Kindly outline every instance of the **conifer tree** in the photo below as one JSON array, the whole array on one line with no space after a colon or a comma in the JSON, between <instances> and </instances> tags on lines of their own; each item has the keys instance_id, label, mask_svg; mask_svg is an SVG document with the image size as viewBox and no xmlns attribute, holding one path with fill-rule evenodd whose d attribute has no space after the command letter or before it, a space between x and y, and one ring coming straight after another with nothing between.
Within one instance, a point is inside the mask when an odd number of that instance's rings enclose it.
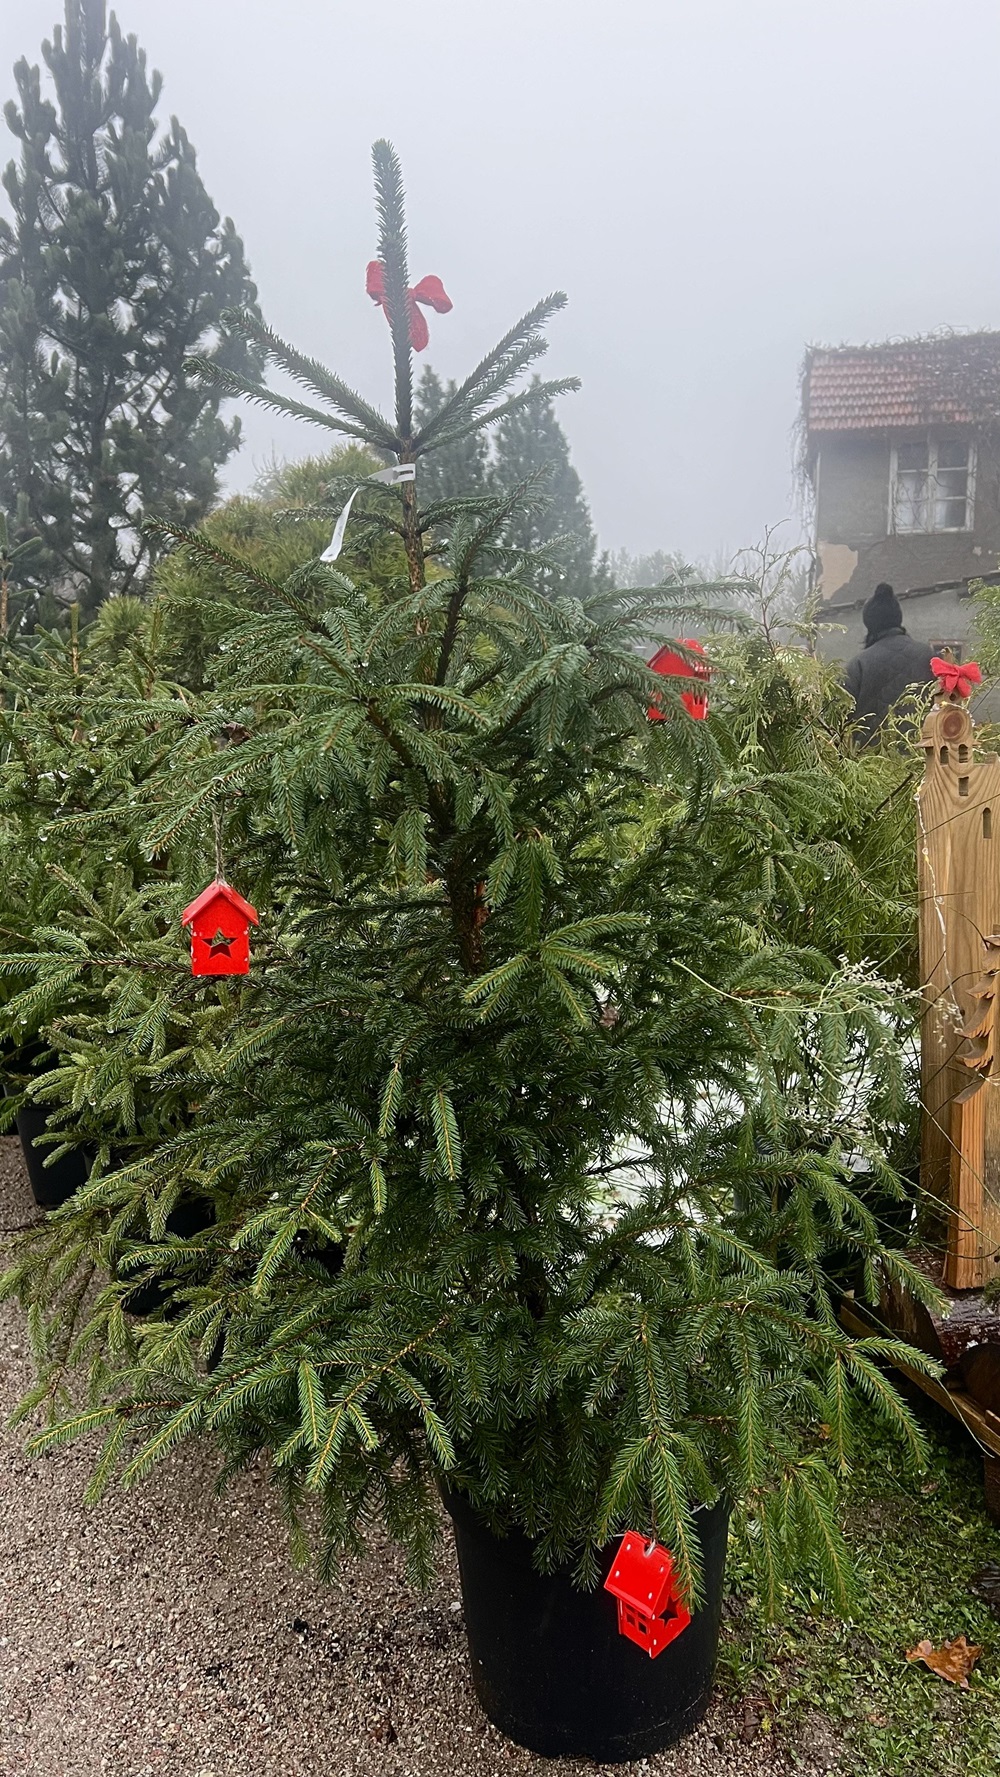
<instances>
[{"instance_id":1,"label":"conifer tree","mask_svg":"<svg viewBox=\"0 0 1000 1777\"><path fill-rule=\"evenodd\" d=\"M609 569L617 586L624 589L639 587L683 584L688 585L710 578L704 568L687 560L681 552L656 550L648 554L633 555L626 548L611 553L609 560Z\"/></svg>"},{"instance_id":2,"label":"conifer tree","mask_svg":"<svg viewBox=\"0 0 1000 1777\"><path fill-rule=\"evenodd\" d=\"M161 137L155 120L162 78L150 73L134 36L125 37L103 0L66 0L65 23L42 48L54 95L47 97L39 68L22 59L14 69L19 96L4 111L21 151L2 176L13 217L0 223L0 503L42 538L44 571L91 612L106 596L139 587L148 550L137 530L144 513L155 510L182 523L196 522L210 507L217 492L217 471L239 443L239 422L222 420L218 392L192 386L182 370L186 356L202 349L246 370L251 364L244 341L212 346L224 309L256 300L241 242L230 221L221 222L198 174L194 150L175 118Z\"/></svg>"},{"instance_id":3,"label":"conifer tree","mask_svg":"<svg viewBox=\"0 0 1000 1777\"><path fill-rule=\"evenodd\" d=\"M566 590L580 597L588 588L595 564L596 540L581 480L571 461L568 441L550 399L505 417L497 426L491 476L494 486L509 491L542 472L546 505L519 511L509 527L510 541L527 553L538 553L558 542L558 559L565 565Z\"/></svg>"},{"instance_id":4,"label":"conifer tree","mask_svg":"<svg viewBox=\"0 0 1000 1777\"><path fill-rule=\"evenodd\" d=\"M489 442L485 432L471 434L428 456L425 463L421 480L422 496L427 502L465 497L485 491L489 470ZM453 380L445 386L429 364L424 369L415 393L415 410L418 422L423 425L432 420L448 400L455 395L457 387Z\"/></svg>"},{"instance_id":5,"label":"conifer tree","mask_svg":"<svg viewBox=\"0 0 1000 1777\"><path fill-rule=\"evenodd\" d=\"M421 481L428 499L440 500L491 488L506 492L530 481L537 482L537 498L522 502L507 526L506 541L524 555L538 558L535 571L544 575L548 584L576 597L606 600L613 587L607 565L596 560L596 540L580 478L571 461L568 441L550 399L526 406L498 422L492 440L484 433L472 434L428 458ZM432 419L455 389L454 382L445 389L430 365L424 371L416 392L416 412L423 421Z\"/></svg>"},{"instance_id":6,"label":"conifer tree","mask_svg":"<svg viewBox=\"0 0 1000 1777\"><path fill-rule=\"evenodd\" d=\"M5 514L0 510L0 638L7 639L14 618L13 601L21 602L17 595L33 578L41 551L41 540L31 534L16 536Z\"/></svg>"},{"instance_id":7,"label":"conifer tree","mask_svg":"<svg viewBox=\"0 0 1000 1777\"><path fill-rule=\"evenodd\" d=\"M301 1545L315 1497L326 1564L378 1513L426 1574L435 1528L435 1479L464 1494L491 1526L534 1536L542 1564L575 1558L578 1578L594 1579L598 1545L628 1524L664 1538L690 1591L699 1587L695 1503L732 1498L773 1609L787 1575L807 1563L842 1604L850 1594L832 1489L852 1456L852 1393L863 1392L919 1457L920 1435L877 1364L898 1348L845 1335L826 1294L825 1256L837 1249L926 1293L849 1188L857 1143L884 1169L876 1134L844 1121L844 1080L863 1060L880 1118L901 1092L884 984L784 931L779 899L817 880L816 818L834 819L824 750L769 774L755 748L686 718L677 684L649 673L633 649L655 601L640 590L608 621L540 583L536 562L507 535L538 483L424 503L420 475L426 457L548 400L565 384L517 382L538 361L559 294L530 308L428 420L414 414L403 191L395 152L380 142L373 153L396 400L390 417L247 314L245 335L303 391L295 400L214 363L200 366L214 385L364 443L417 475L365 489L359 523L385 533L389 570L377 579L317 559L280 581L203 533L168 531L191 560L225 576L227 629L204 691L109 686L87 704L85 733L110 764L90 799L80 779L45 834L111 832L125 817L161 873L161 923L90 894L71 930L43 925L0 968L17 981L0 1029L46 1008L48 1036L60 1054L61 1132L100 1144L101 1166L77 1198L22 1242L4 1285L34 1305L41 1377L27 1408L47 1403L53 1419L35 1447L103 1429L94 1490L120 1468L134 1481L189 1434L213 1437L229 1470L267 1453ZM179 911L220 864L262 914L251 977L217 984L187 974ZM24 774L48 741L53 706L73 716L76 683L3 714L10 818L31 818ZM184 1191L209 1200L213 1214L196 1240L171 1237L167 1217ZM123 1311L136 1277L159 1280L172 1306L137 1327ZM81 1410L65 1390L67 1355L92 1366L92 1400ZM815 1079L808 1140L781 1083ZM686 633L692 610L667 604L660 616ZM438 526L446 540L428 572L426 545Z\"/></svg>"}]
</instances>

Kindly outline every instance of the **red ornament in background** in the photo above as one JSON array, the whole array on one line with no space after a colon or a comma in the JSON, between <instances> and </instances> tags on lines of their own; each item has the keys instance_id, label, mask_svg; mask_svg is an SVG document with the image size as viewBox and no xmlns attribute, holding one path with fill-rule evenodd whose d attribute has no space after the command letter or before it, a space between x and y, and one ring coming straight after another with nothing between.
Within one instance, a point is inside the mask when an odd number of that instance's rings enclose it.
<instances>
[{"instance_id":1,"label":"red ornament in background","mask_svg":"<svg viewBox=\"0 0 1000 1777\"><path fill-rule=\"evenodd\" d=\"M429 275L407 291L407 301L410 342L415 351L423 351L429 342L429 330L427 321L417 305L421 303L442 314L450 311L453 305L440 279L434 275ZM385 274L382 262L375 260L368 263L366 275L366 291L376 305L383 307L387 320L390 319L386 305Z\"/></svg>"},{"instance_id":2,"label":"red ornament in background","mask_svg":"<svg viewBox=\"0 0 1000 1777\"><path fill-rule=\"evenodd\" d=\"M706 681L706 690L692 689L682 692L681 701L692 719L706 719L708 711L707 683L712 673L707 662L691 661L675 651L678 646L704 656L704 647L696 639L683 639L673 647L668 644L661 647L647 663L652 670L662 676L680 676ZM655 721L665 720L667 713L653 704L647 711L649 719Z\"/></svg>"},{"instance_id":3,"label":"red ornament in background","mask_svg":"<svg viewBox=\"0 0 1000 1777\"><path fill-rule=\"evenodd\" d=\"M222 879L215 879L184 911L181 917L182 926L191 928L192 974L198 976L247 974L249 970L249 926L260 924L256 910Z\"/></svg>"},{"instance_id":4,"label":"red ornament in background","mask_svg":"<svg viewBox=\"0 0 1000 1777\"><path fill-rule=\"evenodd\" d=\"M638 1532L626 1532L604 1586L618 1600L618 1632L635 1643L654 1658L689 1625L690 1613L679 1597L671 1554L658 1543L650 1543Z\"/></svg>"},{"instance_id":5,"label":"red ornament in background","mask_svg":"<svg viewBox=\"0 0 1000 1777\"><path fill-rule=\"evenodd\" d=\"M930 669L940 682L941 690L944 695L955 696L965 699L970 697L973 686L982 683L982 675L978 664L974 662L959 664L935 656L930 659Z\"/></svg>"}]
</instances>

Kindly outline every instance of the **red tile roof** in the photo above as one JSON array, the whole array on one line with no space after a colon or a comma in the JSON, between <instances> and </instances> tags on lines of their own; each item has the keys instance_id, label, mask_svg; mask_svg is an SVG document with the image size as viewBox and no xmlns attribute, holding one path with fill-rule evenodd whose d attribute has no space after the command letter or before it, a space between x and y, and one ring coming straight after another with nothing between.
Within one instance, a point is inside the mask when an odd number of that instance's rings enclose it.
<instances>
[{"instance_id":1,"label":"red tile roof","mask_svg":"<svg viewBox=\"0 0 1000 1777\"><path fill-rule=\"evenodd\" d=\"M876 346L811 349L807 355L803 379L803 412L807 433L902 428L940 424L969 424L996 415L1000 390L1000 333L962 334Z\"/></svg>"}]
</instances>

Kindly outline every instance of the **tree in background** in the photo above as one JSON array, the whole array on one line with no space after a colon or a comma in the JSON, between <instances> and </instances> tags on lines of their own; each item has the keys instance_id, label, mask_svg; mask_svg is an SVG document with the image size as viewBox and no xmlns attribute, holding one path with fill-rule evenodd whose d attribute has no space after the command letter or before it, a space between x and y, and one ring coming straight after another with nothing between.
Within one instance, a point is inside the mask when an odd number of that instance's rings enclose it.
<instances>
[{"instance_id":1,"label":"tree in background","mask_svg":"<svg viewBox=\"0 0 1000 1777\"><path fill-rule=\"evenodd\" d=\"M172 551L156 563L151 584L165 599L171 675L193 690L203 688L220 640L231 623L234 603L256 603L260 588L232 585L232 559L279 583L317 560L330 538L332 506L378 468L380 459L362 445L352 443L290 463L272 460L259 475L250 493L233 496L206 518L201 533L217 553L194 562L186 551ZM361 571L377 581L398 568L401 551L365 523L363 509L349 529L341 562L346 571Z\"/></svg>"},{"instance_id":2,"label":"tree in background","mask_svg":"<svg viewBox=\"0 0 1000 1777\"><path fill-rule=\"evenodd\" d=\"M758 618L764 601L768 623L794 627L808 611L811 552L801 544L783 547L778 536L781 526L766 527L761 543L732 552L718 548L710 558L692 561L679 551L658 550L635 554L623 548L605 557L609 577L617 590L696 587L699 600L711 606L720 602L748 610ZM815 638L805 637L810 647L814 648Z\"/></svg>"},{"instance_id":3,"label":"tree in background","mask_svg":"<svg viewBox=\"0 0 1000 1777\"><path fill-rule=\"evenodd\" d=\"M256 294L233 223L221 220L198 174L194 150L176 119L159 138L155 114L162 84L132 36L126 37L102 0L66 0L66 21L41 52L54 84L54 102L43 93L40 70L22 59L14 69L19 98L5 106L6 122L22 146L2 176L13 217L0 223L0 502L43 541L36 568L76 597L85 611L141 582L149 546L137 529L147 509L188 525L203 516L216 498L219 468L239 445L240 421L220 418L221 392L186 380L183 361L194 352L255 375L247 343L219 336L220 319L228 306L254 306Z\"/></svg>"},{"instance_id":4,"label":"tree in background","mask_svg":"<svg viewBox=\"0 0 1000 1777\"><path fill-rule=\"evenodd\" d=\"M0 638L7 638L11 623L11 597L32 574L34 564L41 550L40 539L29 535L16 542L6 515L0 510Z\"/></svg>"},{"instance_id":5,"label":"tree in background","mask_svg":"<svg viewBox=\"0 0 1000 1777\"><path fill-rule=\"evenodd\" d=\"M541 486L547 498L544 506L535 503L521 508L510 523L509 540L527 554L554 550L565 569L565 591L581 597L592 591L597 564L597 543L580 477L571 462L568 441L550 400L530 408L518 410L501 421L496 432L492 477L497 490L508 492L542 471L547 472Z\"/></svg>"},{"instance_id":6,"label":"tree in background","mask_svg":"<svg viewBox=\"0 0 1000 1777\"><path fill-rule=\"evenodd\" d=\"M609 570L616 586L625 589L686 584L719 577L726 571L723 567L717 575L704 564L691 562L679 551L658 550L644 554L634 554L623 548L610 554L608 560Z\"/></svg>"},{"instance_id":7,"label":"tree in background","mask_svg":"<svg viewBox=\"0 0 1000 1777\"><path fill-rule=\"evenodd\" d=\"M427 503L467 497L486 490L489 473L489 442L482 433L473 433L456 440L428 458L422 469L422 495ZM418 423L422 426L433 420L447 402L454 399L457 387L453 380L444 385L431 366L427 364L415 392L415 412Z\"/></svg>"},{"instance_id":8,"label":"tree in background","mask_svg":"<svg viewBox=\"0 0 1000 1777\"><path fill-rule=\"evenodd\" d=\"M482 434L465 435L445 447L422 468L422 488L427 499L444 501L490 491L503 495L535 480L536 494L521 505L506 527L505 544L526 555L543 556L552 564L541 570L550 588L556 579L562 592L587 599L607 590L611 582L598 556L597 542L580 477L571 462L569 444L551 399L542 399L516 409L498 423L492 443ZM455 394L455 383L443 384L430 366L426 367L416 392L415 411L422 425L431 421Z\"/></svg>"}]
</instances>

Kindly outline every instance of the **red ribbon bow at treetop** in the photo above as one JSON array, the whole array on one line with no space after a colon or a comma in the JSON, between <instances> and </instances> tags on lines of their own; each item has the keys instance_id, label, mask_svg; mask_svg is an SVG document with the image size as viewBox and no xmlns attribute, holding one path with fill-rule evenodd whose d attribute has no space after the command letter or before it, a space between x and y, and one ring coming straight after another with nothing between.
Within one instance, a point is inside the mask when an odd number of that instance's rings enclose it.
<instances>
[{"instance_id":1,"label":"red ribbon bow at treetop","mask_svg":"<svg viewBox=\"0 0 1000 1777\"><path fill-rule=\"evenodd\" d=\"M955 695L966 700L971 694L973 686L982 684L982 675L978 664L974 662L962 664L947 661L936 656L930 659L930 669L939 681L943 692L948 695Z\"/></svg>"},{"instance_id":2,"label":"red ribbon bow at treetop","mask_svg":"<svg viewBox=\"0 0 1000 1777\"><path fill-rule=\"evenodd\" d=\"M418 307L421 303L442 314L450 311L453 305L440 279L430 274L407 292L407 300L410 343L415 351L423 351L428 344L430 335L427 320ZM390 319L386 305L385 274L382 262L375 260L368 263L366 277L366 291L374 302L385 310L387 319Z\"/></svg>"}]
</instances>

